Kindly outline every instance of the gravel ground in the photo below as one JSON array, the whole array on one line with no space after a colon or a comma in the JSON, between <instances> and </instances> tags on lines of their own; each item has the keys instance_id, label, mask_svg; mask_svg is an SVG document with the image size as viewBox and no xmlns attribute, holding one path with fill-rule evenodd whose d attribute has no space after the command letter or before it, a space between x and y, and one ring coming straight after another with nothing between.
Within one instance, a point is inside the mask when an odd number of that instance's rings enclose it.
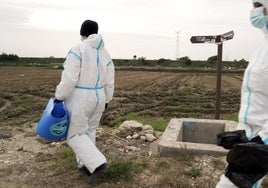
<instances>
[{"instance_id":1,"label":"gravel ground","mask_svg":"<svg viewBox=\"0 0 268 188\"><path fill-rule=\"evenodd\" d=\"M220 176L223 172L225 164L225 157L221 156L210 156L206 155L198 156L184 155L176 157L160 157L158 153L157 146L158 140L151 142L147 142L139 140L128 140L115 134L115 129L106 127L102 127L101 132L98 136L97 145L100 149L107 157L108 161L119 160L144 160L147 164L147 168L140 173L134 175L129 181L120 180L118 181L100 182L92 187L214 187ZM1 139L0 152L0 187L67 187L71 186L76 187L87 187L85 181L85 177L78 172L75 165L71 168L61 169L62 167L55 165L53 161L57 160L59 151L68 147L65 141L48 143L37 137L35 133L35 124L31 124L28 128L25 127L22 131L12 132L12 136L8 138L4 137ZM67 171L65 176L56 171ZM72 160L72 164L76 164Z\"/></svg>"}]
</instances>

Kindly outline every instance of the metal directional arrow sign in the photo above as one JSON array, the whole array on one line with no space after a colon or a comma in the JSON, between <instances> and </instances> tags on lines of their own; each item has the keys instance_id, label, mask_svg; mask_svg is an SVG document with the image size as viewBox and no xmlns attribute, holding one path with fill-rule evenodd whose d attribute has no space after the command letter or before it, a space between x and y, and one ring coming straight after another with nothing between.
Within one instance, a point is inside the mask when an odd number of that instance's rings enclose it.
<instances>
[{"instance_id":1,"label":"metal directional arrow sign","mask_svg":"<svg viewBox=\"0 0 268 188\"><path fill-rule=\"evenodd\" d=\"M221 88L221 81L222 63L222 56L223 42L234 38L234 33L233 31L229 31L229 32L219 35L201 36L192 36L189 40L193 43L213 43L218 44L217 66L217 78L216 104L216 108L215 119L219 119L220 113L220 104L221 98L220 100Z\"/></svg>"},{"instance_id":2,"label":"metal directional arrow sign","mask_svg":"<svg viewBox=\"0 0 268 188\"><path fill-rule=\"evenodd\" d=\"M193 43L217 43L224 42L224 41L232 39L234 35L234 33L235 32L231 31L224 34L220 35L201 36L192 36L190 40Z\"/></svg>"},{"instance_id":3,"label":"metal directional arrow sign","mask_svg":"<svg viewBox=\"0 0 268 188\"><path fill-rule=\"evenodd\" d=\"M221 42L227 41L228 40L233 39L234 35L234 32L232 31L225 33L221 35Z\"/></svg>"},{"instance_id":4,"label":"metal directional arrow sign","mask_svg":"<svg viewBox=\"0 0 268 188\"><path fill-rule=\"evenodd\" d=\"M220 37L219 35L216 35L212 36L192 36L190 40L192 43L218 43L219 39L220 40L219 36Z\"/></svg>"}]
</instances>

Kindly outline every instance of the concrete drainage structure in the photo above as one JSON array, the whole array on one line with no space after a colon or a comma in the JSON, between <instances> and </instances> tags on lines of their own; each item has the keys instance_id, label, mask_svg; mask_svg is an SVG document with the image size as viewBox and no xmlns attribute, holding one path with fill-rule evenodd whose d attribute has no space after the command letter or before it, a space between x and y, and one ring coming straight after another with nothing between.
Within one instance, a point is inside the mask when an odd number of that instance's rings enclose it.
<instances>
[{"instance_id":1,"label":"concrete drainage structure","mask_svg":"<svg viewBox=\"0 0 268 188\"><path fill-rule=\"evenodd\" d=\"M166 129L161 137L159 141L158 148L161 156L175 156L181 152L189 151L195 154L225 154L229 151L217 145L217 134L226 131L234 131L236 128L237 122L233 121L218 120L198 119L179 119L173 118L169 123Z\"/></svg>"}]
</instances>

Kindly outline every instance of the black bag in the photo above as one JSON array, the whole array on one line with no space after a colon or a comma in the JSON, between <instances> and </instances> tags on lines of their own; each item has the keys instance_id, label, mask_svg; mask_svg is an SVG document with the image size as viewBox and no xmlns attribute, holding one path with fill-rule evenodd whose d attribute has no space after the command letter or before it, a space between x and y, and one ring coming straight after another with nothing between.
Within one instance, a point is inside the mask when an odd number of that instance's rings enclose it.
<instances>
[{"instance_id":1,"label":"black bag","mask_svg":"<svg viewBox=\"0 0 268 188\"><path fill-rule=\"evenodd\" d=\"M254 142L250 142L246 143L241 143L234 146L232 150L231 149L227 155L227 161L229 164L227 168L226 169L225 175L236 185L240 188L250 188L260 179L265 176L268 171L268 145L259 144Z\"/></svg>"}]
</instances>

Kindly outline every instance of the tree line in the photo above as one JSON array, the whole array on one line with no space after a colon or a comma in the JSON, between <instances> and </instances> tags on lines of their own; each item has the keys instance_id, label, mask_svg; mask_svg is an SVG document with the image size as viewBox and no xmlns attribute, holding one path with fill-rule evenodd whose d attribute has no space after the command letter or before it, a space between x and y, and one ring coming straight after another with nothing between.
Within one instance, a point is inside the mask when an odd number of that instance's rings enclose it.
<instances>
[{"instance_id":1,"label":"tree line","mask_svg":"<svg viewBox=\"0 0 268 188\"><path fill-rule=\"evenodd\" d=\"M172 60L163 58L152 60L147 60L146 57L137 57L135 54L132 59L113 59L114 64L117 66L149 66L156 67L154 66L167 67L200 67L213 68L217 67L217 55L209 57L207 60L192 60L187 56L181 57L175 60ZM56 58L52 56L50 57L37 58L25 57L20 57L16 54L12 54L2 53L0 56L0 65L3 66L13 65L18 66L16 65L23 66L57 66L61 67L63 62L64 62L65 58ZM223 66L230 68L242 68L242 69L247 67L248 63L245 59L240 59L242 60L226 61L223 62Z\"/></svg>"},{"instance_id":2,"label":"tree line","mask_svg":"<svg viewBox=\"0 0 268 188\"><path fill-rule=\"evenodd\" d=\"M15 54L9 54L4 53L0 54L0 61L15 61L19 60L19 56Z\"/></svg>"}]
</instances>

